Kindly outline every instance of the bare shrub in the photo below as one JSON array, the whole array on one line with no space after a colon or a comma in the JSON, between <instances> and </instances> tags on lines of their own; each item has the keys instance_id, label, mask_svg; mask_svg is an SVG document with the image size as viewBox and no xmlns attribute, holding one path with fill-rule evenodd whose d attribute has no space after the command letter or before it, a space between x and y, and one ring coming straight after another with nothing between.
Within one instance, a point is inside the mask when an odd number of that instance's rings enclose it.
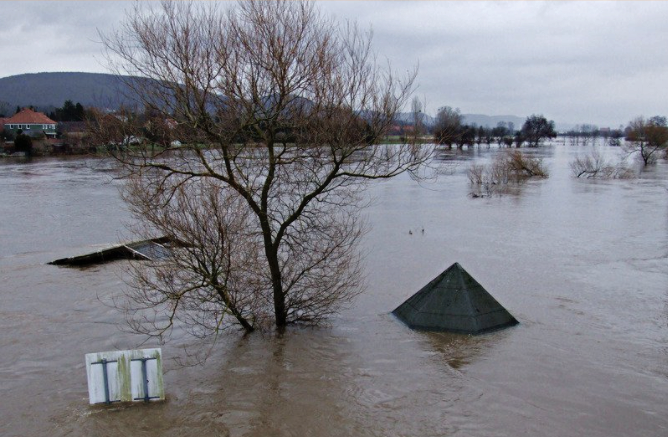
<instances>
[{"instance_id":1,"label":"bare shrub","mask_svg":"<svg viewBox=\"0 0 668 437\"><path fill-rule=\"evenodd\" d=\"M548 173L543 164L541 159L528 157L524 155L520 150L514 150L497 154L492 163L488 165L473 164L468 171L468 177L472 187L471 195L474 197L482 197L490 195L498 191L499 187L504 186L511 182L519 183L527 179L535 177L542 178L548 178Z\"/></svg>"},{"instance_id":2,"label":"bare shrub","mask_svg":"<svg viewBox=\"0 0 668 437\"><path fill-rule=\"evenodd\" d=\"M532 177L545 178L549 176L547 171L543 164L542 159L529 157L519 151L510 151L503 155L497 156L498 164L507 169L512 179L517 181Z\"/></svg>"},{"instance_id":3,"label":"bare shrub","mask_svg":"<svg viewBox=\"0 0 668 437\"><path fill-rule=\"evenodd\" d=\"M168 183L178 185L170 188L161 183L158 172L147 170L144 174L132 176L127 182L123 194L133 213L142 219L134 230L141 236L155 234L168 237L170 241L183 243L173 247L171 256L148 263L136 262L131 265L131 279L128 300L122 304L132 328L143 334L161 336L180 320L194 336L205 337L208 333L220 331L236 322L248 331L263 322L262 305L271 295L264 279L267 275L259 262L262 252L261 236L254 230L249 216L244 212L243 199L214 179L196 183L186 178L172 178Z\"/></svg>"},{"instance_id":4,"label":"bare shrub","mask_svg":"<svg viewBox=\"0 0 668 437\"><path fill-rule=\"evenodd\" d=\"M469 179L471 184L478 185L483 184L485 177L485 166L480 164L472 164L467 173Z\"/></svg>"},{"instance_id":5,"label":"bare shrub","mask_svg":"<svg viewBox=\"0 0 668 437\"><path fill-rule=\"evenodd\" d=\"M627 179L635 177L635 173L622 163L616 166L611 164L604 159L598 150L595 150L583 157L578 156L575 160L570 163L571 169L575 177L593 179L591 178L610 179Z\"/></svg>"}]
</instances>

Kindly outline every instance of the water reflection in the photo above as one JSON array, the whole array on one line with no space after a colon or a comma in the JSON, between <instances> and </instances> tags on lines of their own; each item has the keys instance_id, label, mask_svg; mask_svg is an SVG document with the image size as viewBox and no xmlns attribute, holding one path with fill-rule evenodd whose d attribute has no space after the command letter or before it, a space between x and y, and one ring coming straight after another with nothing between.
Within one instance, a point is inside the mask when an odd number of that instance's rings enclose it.
<instances>
[{"instance_id":1,"label":"water reflection","mask_svg":"<svg viewBox=\"0 0 668 437\"><path fill-rule=\"evenodd\" d=\"M435 148L434 159L437 161L445 162L452 161L469 161L476 157L484 153L480 148L472 147L456 148L450 148L439 146Z\"/></svg>"},{"instance_id":2,"label":"water reflection","mask_svg":"<svg viewBox=\"0 0 668 437\"><path fill-rule=\"evenodd\" d=\"M424 336L429 346L439 353L444 361L452 368L460 371L475 360L487 347L492 346L496 335L492 333L477 336L447 333L424 332Z\"/></svg>"},{"instance_id":3,"label":"water reflection","mask_svg":"<svg viewBox=\"0 0 668 437\"><path fill-rule=\"evenodd\" d=\"M350 407L356 397L356 390L352 390L349 384L359 366L346 339L332 335L328 330L308 329L293 329L282 335L251 335L238 340L225 357L217 356L221 361L208 362L204 369L198 369L199 377L207 379L207 390L189 394L188 404L197 409L208 410L207 405L224 405L219 420L225 424L231 435L320 435L324 424L332 430L350 426Z\"/></svg>"}]
</instances>

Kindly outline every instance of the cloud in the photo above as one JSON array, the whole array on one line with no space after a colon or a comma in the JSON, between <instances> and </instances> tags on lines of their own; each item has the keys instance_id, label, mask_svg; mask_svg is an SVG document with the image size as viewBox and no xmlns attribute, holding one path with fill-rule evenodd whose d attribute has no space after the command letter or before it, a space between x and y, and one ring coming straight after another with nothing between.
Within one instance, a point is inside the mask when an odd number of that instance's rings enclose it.
<instances>
[{"instance_id":1,"label":"cloud","mask_svg":"<svg viewBox=\"0 0 668 437\"><path fill-rule=\"evenodd\" d=\"M342 18L357 18L360 24L373 26L377 50L392 60L395 66L420 62L419 93L427 98L432 112L442 105L460 107L463 112L498 114L511 113L522 117L538 111L565 122L587 122L616 125L647 111L667 111L663 102L668 101L668 91L662 86L668 61L664 43L668 38L668 4L661 2L624 3L614 2L420 2L366 3L324 2L326 10Z\"/></svg>"},{"instance_id":2,"label":"cloud","mask_svg":"<svg viewBox=\"0 0 668 437\"><path fill-rule=\"evenodd\" d=\"M664 48L668 37L668 2L517 2L434 2L430 1L366 2L321 1L315 4L326 15L333 15L339 20L352 20L374 32L374 46L381 58L388 58L397 71L406 71L419 63L418 94L426 98L429 112L434 113L438 107L446 105L460 108L464 113L509 114L523 116L541 112L557 121L617 126L640 114L648 116L667 113L668 87L664 86L668 65L668 51ZM126 9L133 8L134 2L57 1L1 1L0 8L3 24L0 31L4 59L0 66L0 77L21 73L45 71L107 72L98 31L108 34L121 25Z\"/></svg>"},{"instance_id":3,"label":"cloud","mask_svg":"<svg viewBox=\"0 0 668 437\"><path fill-rule=\"evenodd\" d=\"M5 61L0 69L0 77L17 74L47 71L72 71L105 72L106 68L103 64L102 47L98 31L108 32L124 18L126 8L133 3L128 2L10 1L2 1L0 5L0 16L6 17L0 30L0 39L3 43L3 55Z\"/></svg>"}]
</instances>

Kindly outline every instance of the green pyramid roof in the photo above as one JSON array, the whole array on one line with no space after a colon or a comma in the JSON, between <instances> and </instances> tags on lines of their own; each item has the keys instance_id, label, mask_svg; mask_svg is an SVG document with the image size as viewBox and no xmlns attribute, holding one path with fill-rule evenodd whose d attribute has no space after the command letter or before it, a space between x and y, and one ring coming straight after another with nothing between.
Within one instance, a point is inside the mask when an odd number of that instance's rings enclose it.
<instances>
[{"instance_id":1,"label":"green pyramid roof","mask_svg":"<svg viewBox=\"0 0 668 437\"><path fill-rule=\"evenodd\" d=\"M477 334L496 330L515 325L519 322L502 306L469 274L457 263L455 263L393 311L393 314L413 329L436 331L447 331L471 334Z\"/></svg>"}]
</instances>

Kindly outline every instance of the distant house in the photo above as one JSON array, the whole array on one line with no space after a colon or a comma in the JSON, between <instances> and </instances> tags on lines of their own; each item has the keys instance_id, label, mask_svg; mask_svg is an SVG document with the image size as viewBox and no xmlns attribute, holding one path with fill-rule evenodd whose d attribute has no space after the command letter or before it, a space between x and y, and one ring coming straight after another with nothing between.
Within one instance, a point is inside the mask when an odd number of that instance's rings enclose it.
<instances>
[{"instance_id":1,"label":"distant house","mask_svg":"<svg viewBox=\"0 0 668 437\"><path fill-rule=\"evenodd\" d=\"M41 133L42 134L49 138L55 138L56 134L56 128L57 122L51 119L42 113L33 111L32 109L25 108L5 121L5 130L14 134L18 132L19 128L24 133L31 136L35 136Z\"/></svg>"},{"instance_id":2,"label":"distant house","mask_svg":"<svg viewBox=\"0 0 668 437\"><path fill-rule=\"evenodd\" d=\"M398 136L402 136L408 134L412 134L414 131L414 126L410 125L396 124L397 125L392 125L388 130L387 135Z\"/></svg>"},{"instance_id":3,"label":"distant house","mask_svg":"<svg viewBox=\"0 0 668 437\"><path fill-rule=\"evenodd\" d=\"M175 120L171 118L167 118L164 120L165 126L171 130L172 130L176 129L178 126L178 122Z\"/></svg>"}]
</instances>

